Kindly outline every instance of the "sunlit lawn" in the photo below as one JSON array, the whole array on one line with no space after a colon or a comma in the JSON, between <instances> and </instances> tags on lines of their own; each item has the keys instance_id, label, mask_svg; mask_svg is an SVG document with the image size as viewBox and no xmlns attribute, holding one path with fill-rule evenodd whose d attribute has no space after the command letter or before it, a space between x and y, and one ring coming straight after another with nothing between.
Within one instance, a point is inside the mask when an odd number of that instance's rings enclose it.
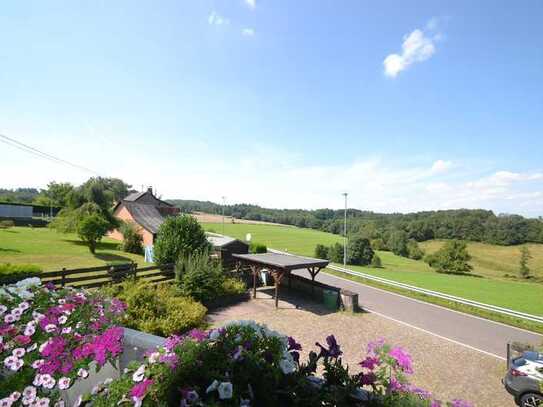
<instances>
[{"instance_id":1,"label":"sunlit lawn","mask_svg":"<svg viewBox=\"0 0 543 407\"><path fill-rule=\"evenodd\" d=\"M123 252L118 249L119 242L105 237L98 246L95 255L90 253L87 247L78 238L75 234L62 234L47 228L14 227L9 229L0 229L0 263L9 263L16 264L27 263L39 265L44 271L59 270L64 267L70 269L105 265L111 262L128 262L133 261L143 264L143 256Z\"/></svg>"},{"instance_id":2,"label":"sunlit lawn","mask_svg":"<svg viewBox=\"0 0 543 407\"><path fill-rule=\"evenodd\" d=\"M543 284L530 282L515 281L502 278L505 269L513 274L517 259L507 259L518 252L518 248L505 248L486 244L486 252L475 244L474 257L474 273L483 277L449 275L436 273L426 263L397 256L390 252L379 252L384 267L380 269L365 267L349 266L354 270L412 285L495 305L506 307L543 316ZM309 256L313 255L315 245L319 243L327 245L343 241L340 236L309 229L255 224L225 224L225 234L244 240L247 233L251 233L253 241L263 243L274 249L287 250L292 253ZM532 251L537 262L531 264L535 270L540 270L543 257L540 257L543 250L543 245L532 245ZM221 224L202 224L207 230L211 229L219 233L223 230ZM439 243L428 242L425 247L433 243L435 249ZM496 258L496 252L502 253ZM509 264L507 270L504 264ZM496 266L491 265L496 262Z\"/></svg>"}]
</instances>

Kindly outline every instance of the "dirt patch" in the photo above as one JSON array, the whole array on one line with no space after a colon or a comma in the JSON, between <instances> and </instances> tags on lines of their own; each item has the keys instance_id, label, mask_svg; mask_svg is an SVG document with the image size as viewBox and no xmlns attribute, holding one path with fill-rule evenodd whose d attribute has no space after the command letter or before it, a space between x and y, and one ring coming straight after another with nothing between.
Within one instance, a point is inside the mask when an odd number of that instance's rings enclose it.
<instances>
[{"instance_id":1,"label":"dirt patch","mask_svg":"<svg viewBox=\"0 0 543 407\"><path fill-rule=\"evenodd\" d=\"M327 335L334 333L344 352L344 361L349 364L351 371L356 372L359 368L357 364L365 354L367 342L384 337L389 343L400 345L407 349L413 357L415 373L411 379L414 384L432 391L435 397L451 400L455 398L469 399L476 406L498 406L502 407L515 406L511 396L502 388L501 379L505 371L505 362L495 358L465 347L369 313L350 314L341 312L330 312L319 304L283 293L279 305L279 309L275 311L273 299L267 289L260 289L256 299L230 307L217 310L208 315L208 320L212 325L219 326L231 320L252 319L293 337L303 345L304 358L315 346L315 341L323 342Z\"/></svg>"}]
</instances>

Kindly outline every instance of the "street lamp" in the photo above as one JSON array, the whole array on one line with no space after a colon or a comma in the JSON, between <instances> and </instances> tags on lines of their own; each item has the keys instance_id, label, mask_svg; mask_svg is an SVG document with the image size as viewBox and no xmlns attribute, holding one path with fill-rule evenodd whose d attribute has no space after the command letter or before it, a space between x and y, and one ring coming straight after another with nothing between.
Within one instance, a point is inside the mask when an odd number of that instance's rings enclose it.
<instances>
[{"instance_id":1,"label":"street lamp","mask_svg":"<svg viewBox=\"0 0 543 407\"><path fill-rule=\"evenodd\" d=\"M347 200L348 192L347 194L346 192L341 194L344 196L345 201L344 218L344 254L343 261L344 267L346 267L347 253Z\"/></svg>"},{"instance_id":2,"label":"street lamp","mask_svg":"<svg viewBox=\"0 0 543 407\"><path fill-rule=\"evenodd\" d=\"M224 236L225 230L225 220L224 215L225 203L226 197L224 196L222 196L222 233Z\"/></svg>"}]
</instances>

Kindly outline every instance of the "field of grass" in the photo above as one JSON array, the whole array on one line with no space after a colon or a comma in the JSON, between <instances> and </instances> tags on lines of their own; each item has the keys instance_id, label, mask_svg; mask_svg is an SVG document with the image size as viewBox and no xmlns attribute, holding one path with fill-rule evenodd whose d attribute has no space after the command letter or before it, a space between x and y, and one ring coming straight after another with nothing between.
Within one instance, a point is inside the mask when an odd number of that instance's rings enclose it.
<instances>
[{"instance_id":1,"label":"field of grass","mask_svg":"<svg viewBox=\"0 0 543 407\"><path fill-rule=\"evenodd\" d=\"M538 315L543 315L543 284L512 280L501 278L503 271L491 271L492 266L487 266L490 270L484 270L480 264L489 264L493 261L501 262L491 250L486 257L483 250L474 252L474 273L484 277L461 276L441 274L437 273L422 261L416 261L397 256L390 252L377 252L383 261L383 268L378 269L358 266L349 266L354 270L408 284L490 304L509 308ZM290 228L268 225L225 224L225 234L242 239L250 232L254 241L263 243L272 248L283 250L287 249L292 253L311 256L317 243L328 245L341 240L340 236L308 229ZM536 260L543 251L543 245L534 245L531 252ZM207 230L212 229L219 232L223 229L221 224L203 224ZM519 248L507 248L512 255ZM508 262L512 270L517 260ZM497 252L505 248L496 247ZM506 254L502 251L502 257L507 258ZM442 243L435 242L435 248ZM542 264L537 262L534 269ZM496 246L484 245L493 248Z\"/></svg>"},{"instance_id":2,"label":"field of grass","mask_svg":"<svg viewBox=\"0 0 543 407\"><path fill-rule=\"evenodd\" d=\"M14 227L7 229L0 229L0 263L24 264L35 264L41 267L44 271L59 270L64 267L69 269L99 266L112 262L124 261L128 262L133 261L143 264L143 256L123 252L117 249L120 242L106 238L99 244L95 255L91 254L88 249L78 238L75 234L62 234L47 228Z\"/></svg>"},{"instance_id":3,"label":"field of grass","mask_svg":"<svg viewBox=\"0 0 543 407\"><path fill-rule=\"evenodd\" d=\"M305 228L298 228L290 226L285 226L258 224L237 224L225 223L224 228L224 234L243 240L245 239L247 233L251 233L251 241L258 243L262 243L277 250L288 251L297 254L307 256L313 256L315 247L318 244L331 245L336 242L342 242L341 236ZM218 223L202 223L205 230L222 233L222 224Z\"/></svg>"},{"instance_id":4,"label":"field of grass","mask_svg":"<svg viewBox=\"0 0 543 407\"><path fill-rule=\"evenodd\" d=\"M527 247L532 257L527 264L534 276L543 278L543 244L530 244L515 246L502 246L473 242L468 242L468 252L472 257L471 264L473 267L473 273L487 277L496 278L503 278L505 273L511 276L517 276L519 267L520 249L523 246ZM420 243L426 253L432 253L439 249L444 243L444 241L436 240Z\"/></svg>"}]
</instances>

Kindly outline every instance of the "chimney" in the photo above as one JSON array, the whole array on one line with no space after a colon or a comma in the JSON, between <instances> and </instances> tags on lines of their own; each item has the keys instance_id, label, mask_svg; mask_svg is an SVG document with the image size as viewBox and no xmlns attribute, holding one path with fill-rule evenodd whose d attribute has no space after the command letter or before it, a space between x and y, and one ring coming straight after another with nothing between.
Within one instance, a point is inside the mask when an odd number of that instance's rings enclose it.
<instances>
[{"instance_id":1,"label":"chimney","mask_svg":"<svg viewBox=\"0 0 543 407\"><path fill-rule=\"evenodd\" d=\"M153 194L153 190L152 186L149 186L147 190L148 193Z\"/></svg>"}]
</instances>

